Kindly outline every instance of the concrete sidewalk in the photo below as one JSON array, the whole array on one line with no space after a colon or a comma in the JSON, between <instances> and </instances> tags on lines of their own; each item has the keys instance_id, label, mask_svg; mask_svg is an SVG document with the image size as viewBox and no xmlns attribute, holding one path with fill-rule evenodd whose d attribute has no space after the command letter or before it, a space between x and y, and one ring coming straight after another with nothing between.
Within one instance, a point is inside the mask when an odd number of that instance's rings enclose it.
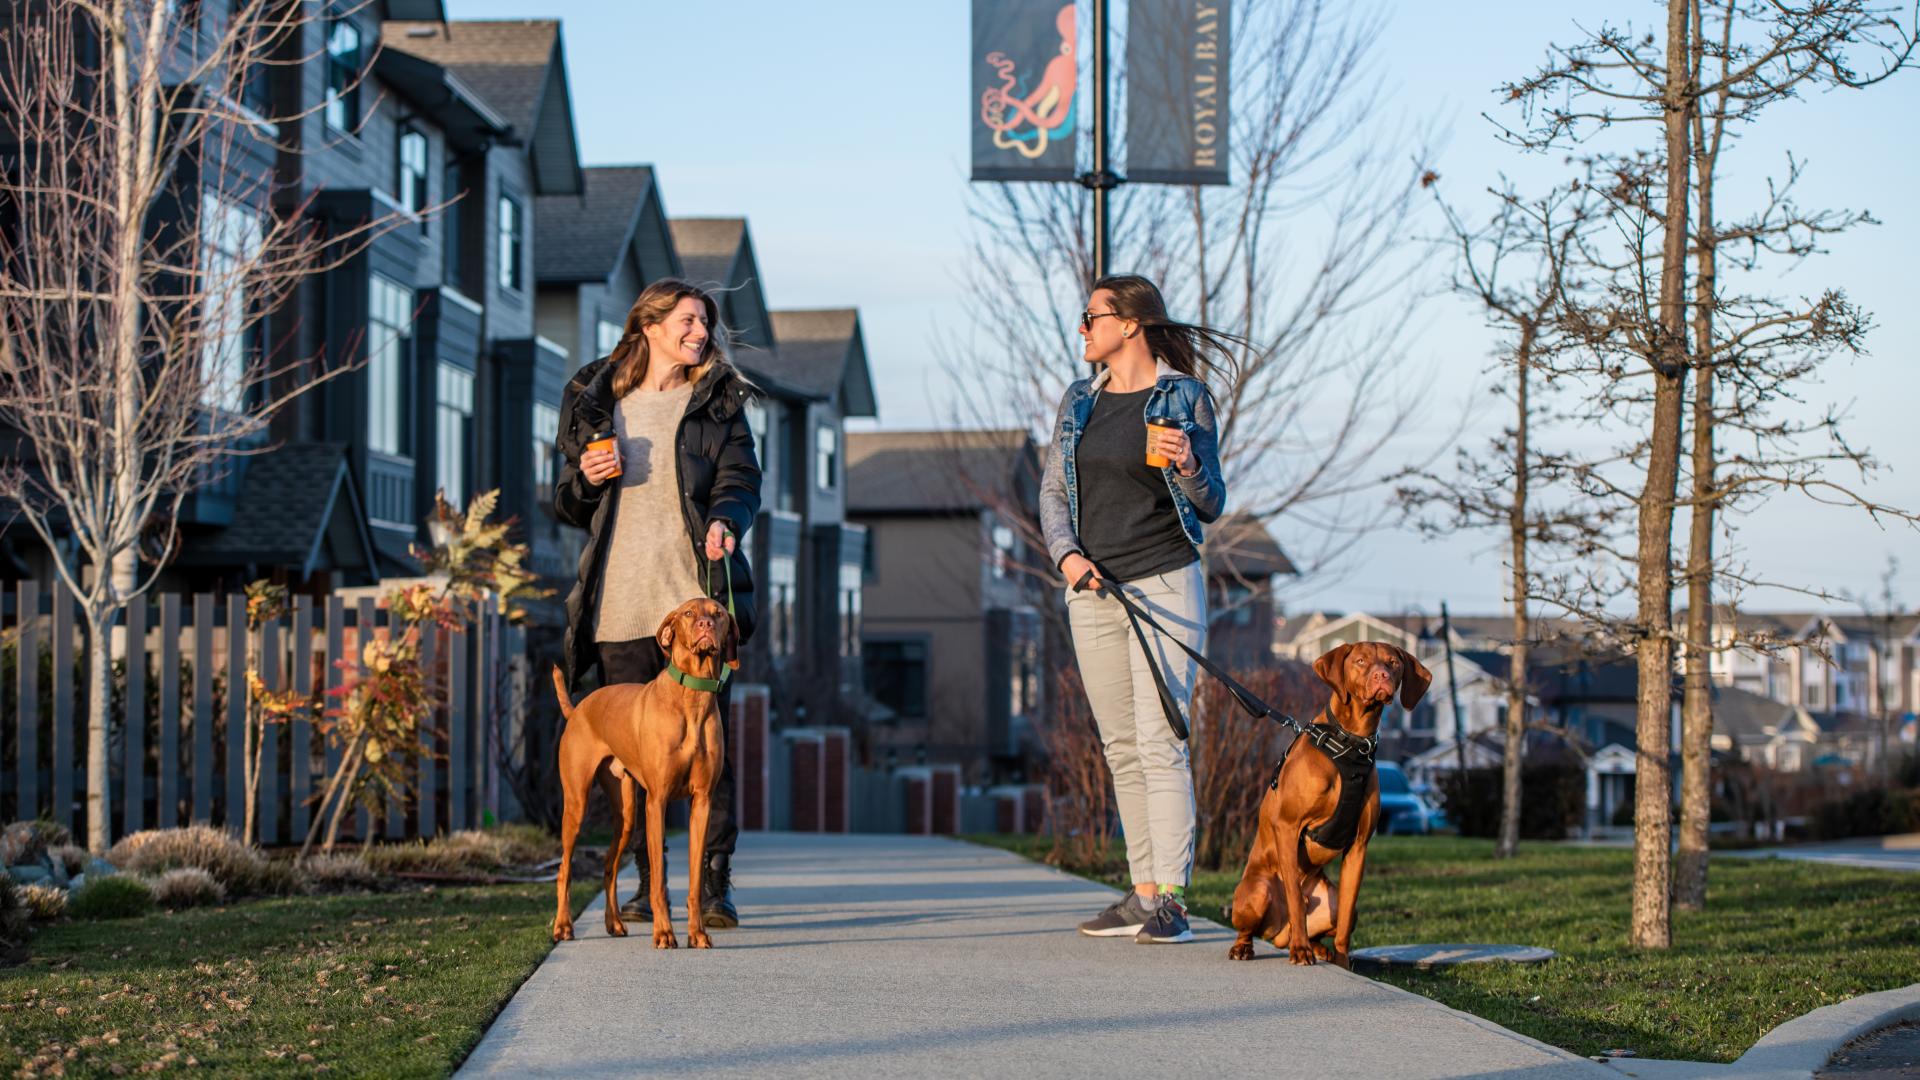
<instances>
[{"instance_id":1,"label":"concrete sidewalk","mask_svg":"<svg viewBox=\"0 0 1920 1080\"><path fill-rule=\"evenodd\" d=\"M1194 945L1154 946L1078 936L1073 925L1113 900L1115 892L1006 853L939 838L771 833L743 835L735 867L736 897L748 927L714 934L714 951L684 948L684 846L673 844L678 951L655 951L645 924L631 923L628 939L605 938L598 903L576 918L577 941L561 944L523 986L459 1072L463 1076L794 1076L905 1075L1111 1078L1119 1075L1310 1077L1619 1077L1617 1072L1415 995L1324 965L1296 969L1266 945L1253 963L1227 961L1231 930L1196 920Z\"/></svg>"}]
</instances>

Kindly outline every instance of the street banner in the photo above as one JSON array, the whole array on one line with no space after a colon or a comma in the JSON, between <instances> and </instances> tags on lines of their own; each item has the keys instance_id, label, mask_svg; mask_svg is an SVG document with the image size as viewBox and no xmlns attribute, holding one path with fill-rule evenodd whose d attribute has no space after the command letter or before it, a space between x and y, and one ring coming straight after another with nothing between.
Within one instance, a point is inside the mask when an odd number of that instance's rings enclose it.
<instances>
[{"instance_id":1,"label":"street banner","mask_svg":"<svg viewBox=\"0 0 1920 1080\"><path fill-rule=\"evenodd\" d=\"M1077 30L1074 3L1057 0L973 0L972 99L972 179L979 181L1066 181L1076 174Z\"/></svg>"},{"instance_id":2,"label":"street banner","mask_svg":"<svg viewBox=\"0 0 1920 1080\"><path fill-rule=\"evenodd\" d=\"M1127 54L1127 181L1134 182L1217 185L1229 184L1228 91L1229 23L1228 0L1132 0L1128 7Z\"/></svg>"}]
</instances>

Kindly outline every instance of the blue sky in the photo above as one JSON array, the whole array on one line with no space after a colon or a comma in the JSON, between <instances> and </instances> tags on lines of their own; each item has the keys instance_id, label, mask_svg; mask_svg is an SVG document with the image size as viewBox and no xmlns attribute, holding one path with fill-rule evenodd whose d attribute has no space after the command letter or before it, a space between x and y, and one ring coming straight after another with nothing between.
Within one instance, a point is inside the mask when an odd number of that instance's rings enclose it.
<instances>
[{"instance_id":1,"label":"blue sky","mask_svg":"<svg viewBox=\"0 0 1920 1080\"><path fill-rule=\"evenodd\" d=\"M452 18L561 18L583 157L587 164L654 163L670 215L745 215L750 221L770 303L777 307L856 305L861 309L885 428L936 427L946 415L953 379L931 360L940 337L961 332L960 286L971 228L966 218L969 6L965 0L830 0L713 0L675 4L605 0L448 0ZM1920 70L1863 93L1818 95L1775 111L1740 151L1731 183L1753 189L1789 148L1809 161L1803 203L1871 210L1882 224L1835 240L1830 253L1784 272L1775 291L1801 295L1840 285L1877 317L1869 355L1837 363L1810 400L1849 405L1849 437L1872 448L1890 468L1867 489L1887 504L1920 508L1920 369L1920 300L1909 254L1920 242L1920 155L1913 134L1920 109ZM1496 84L1528 73L1549 41L1575 39L1577 23L1658 17L1654 3L1478 0L1468 6L1389 0L1376 57L1392 111L1446 133L1435 165L1454 196L1466 202L1505 171L1525 178L1552 167L1498 143L1480 112L1497 107ZM1859 594L1873 590L1889 553L1902 559L1898 593L1909 607L1920 604L1920 532L1868 525L1857 512L1812 508L1797 496L1780 496L1741 523L1737 544L1764 576ZM1429 541L1393 529L1361 541L1364 572L1294 586L1289 606L1433 611L1443 598L1460 612L1493 610L1500 603L1501 559L1490 537ZM1449 403L1471 400L1493 340L1466 304L1444 297L1427 302L1410 358ZM1810 601L1779 593L1749 597L1749 606L1806 607ZM1404 448L1414 454L1429 431L1414 431ZM1285 545L1290 522L1274 526Z\"/></svg>"}]
</instances>

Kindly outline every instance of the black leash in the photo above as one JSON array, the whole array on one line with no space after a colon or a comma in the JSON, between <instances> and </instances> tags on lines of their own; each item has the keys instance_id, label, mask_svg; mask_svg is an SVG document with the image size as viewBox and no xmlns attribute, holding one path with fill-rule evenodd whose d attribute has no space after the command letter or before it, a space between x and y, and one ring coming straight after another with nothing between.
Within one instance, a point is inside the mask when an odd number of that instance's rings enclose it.
<instances>
[{"instance_id":1,"label":"black leash","mask_svg":"<svg viewBox=\"0 0 1920 1080\"><path fill-rule=\"evenodd\" d=\"M1190 731L1171 693L1141 625L1143 623L1180 648L1202 668L1222 683L1240 706L1256 719L1271 719L1305 737L1337 764L1351 754L1372 765L1377 739L1356 736L1334 724L1301 725L1291 714L1279 713L1202 654L1165 629L1118 586L1100 578L1095 592L1116 598L1124 608L1148 662L1167 721L1178 738L1186 742ZM1090 569L1073 585L1074 591L1084 591L1096 575Z\"/></svg>"}]
</instances>

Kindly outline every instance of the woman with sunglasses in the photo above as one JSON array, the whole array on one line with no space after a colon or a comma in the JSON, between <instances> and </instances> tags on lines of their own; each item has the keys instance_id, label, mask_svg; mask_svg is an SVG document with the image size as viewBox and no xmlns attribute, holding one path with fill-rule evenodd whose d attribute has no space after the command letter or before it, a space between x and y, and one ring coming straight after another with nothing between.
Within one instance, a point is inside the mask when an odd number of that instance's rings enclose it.
<instances>
[{"instance_id":1,"label":"woman with sunglasses","mask_svg":"<svg viewBox=\"0 0 1920 1080\"><path fill-rule=\"evenodd\" d=\"M1097 371L1069 387L1061 404L1041 488L1041 522L1050 557L1068 581L1067 607L1078 666L1113 778L1133 887L1124 898L1079 927L1087 936L1132 937L1141 944L1192 941L1183 900L1194 850L1195 810L1187 746L1167 722L1153 678L1156 664L1183 712L1191 696L1197 666L1176 645L1143 626L1154 655L1147 656L1120 602L1096 588L1119 588L1191 648L1202 649L1207 624L1204 574L1198 549L1204 524L1216 520L1224 509L1226 490L1219 459L1214 405L1204 377L1232 360L1230 346L1245 344L1227 335L1169 319L1158 287L1144 277L1117 274L1097 281L1080 322L1085 358Z\"/></svg>"}]
</instances>

